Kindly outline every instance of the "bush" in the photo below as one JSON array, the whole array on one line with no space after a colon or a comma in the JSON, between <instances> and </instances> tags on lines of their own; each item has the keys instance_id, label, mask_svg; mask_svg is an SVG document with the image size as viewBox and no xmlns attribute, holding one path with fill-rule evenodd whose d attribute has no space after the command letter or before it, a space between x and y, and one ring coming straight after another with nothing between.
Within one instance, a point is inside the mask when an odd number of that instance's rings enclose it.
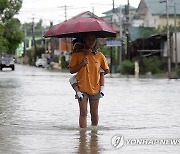
<instances>
[{"instance_id":1,"label":"bush","mask_svg":"<svg viewBox=\"0 0 180 154\"><path fill-rule=\"evenodd\" d=\"M35 64L34 58L34 54L33 50L32 51L31 49L26 51L27 53L28 58L29 56L29 65L34 66Z\"/></svg>"},{"instance_id":2,"label":"bush","mask_svg":"<svg viewBox=\"0 0 180 154\"><path fill-rule=\"evenodd\" d=\"M140 70L141 72L139 73L145 74L143 73L150 72L153 74L157 74L163 72L161 71L162 67L162 64L160 59L158 58L160 57L150 57L148 58L143 58L140 65Z\"/></svg>"},{"instance_id":3,"label":"bush","mask_svg":"<svg viewBox=\"0 0 180 154\"><path fill-rule=\"evenodd\" d=\"M179 67L178 65L177 72L178 77L180 77L180 65Z\"/></svg>"},{"instance_id":4,"label":"bush","mask_svg":"<svg viewBox=\"0 0 180 154\"><path fill-rule=\"evenodd\" d=\"M53 62L59 63L59 56L54 56L53 58Z\"/></svg>"},{"instance_id":5,"label":"bush","mask_svg":"<svg viewBox=\"0 0 180 154\"><path fill-rule=\"evenodd\" d=\"M123 74L127 74L126 75L130 74L134 74L134 63L129 60L126 60L122 62L121 70L119 71Z\"/></svg>"},{"instance_id":6,"label":"bush","mask_svg":"<svg viewBox=\"0 0 180 154\"><path fill-rule=\"evenodd\" d=\"M45 48L40 46L37 46L37 50L36 55L37 56L40 58L42 54L46 53L45 52Z\"/></svg>"},{"instance_id":7,"label":"bush","mask_svg":"<svg viewBox=\"0 0 180 154\"><path fill-rule=\"evenodd\" d=\"M61 68L63 69L67 69L68 67L68 63L65 58L65 56L62 56L61 59Z\"/></svg>"}]
</instances>

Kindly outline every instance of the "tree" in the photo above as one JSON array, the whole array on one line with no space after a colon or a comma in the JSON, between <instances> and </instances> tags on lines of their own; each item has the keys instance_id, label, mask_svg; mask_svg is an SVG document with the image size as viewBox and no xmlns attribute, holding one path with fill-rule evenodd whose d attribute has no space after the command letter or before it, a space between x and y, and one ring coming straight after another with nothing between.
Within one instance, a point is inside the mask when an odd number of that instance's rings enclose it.
<instances>
[{"instance_id":1,"label":"tree","mask_svg":"<svg viewBox=\"0 0 180 154\"><path fill-rule=\"evenodd\" d=\"M35 37L42 37L42 35L46 28L44 27L42 23L43 23L42 19L41 19L36 23L34 23L34 33ZM32 37L32 22L28 22L30 23L24 23L22 26L23 29L26 29L26 36L31 37Z\"/></svg>"},{"instance_id":2,"label":"tree","mask_svg":"<svg viewBox=\"0 0 180 154\"><path fill-rule=\"evenodd\" d=\"M157 35L158 34L165 33L167 32L167 26L159 26L156 30ZM169 30L170 32L174 32L174 25L169 25ZM180 32L180 21L178 22L176 27L178 32Z\"/></svg>"},{"instance_id":3,"label":"tree","mask_svg":"<svg viewBox=\"0 0 180 154\"><path fill-rule=\"evenodd\" d=\"M19 20L14 18L12 18L6 25L4 29L4 37L8 40L7 49L8 47L7 53L9 54L13 54L16 49L17 49L19 45L22 41L23 39L23 35L24 37L23 33L20 28L21 24Z\"/></svg>"},{"instance_id":4,"label":"tree","mask_svg":"<svg viewBox=\"0 0 180 154\"><path fill-rule=\"evenodd\" d=\"M17 49L18 45L22 42L23 38L23 33L20 28L20 21L16 18L14 18L14 15L16 15L20 9L22 5L22 0L0 0L0 53L3 52L5 52L9 54L14 54L16 49Z\"/></svg>"},{"instance_id":5,"label":"tree","mask_svg":"<svg viewBox=\"0 0 180 154\"><path fill-rule=\"evenodd\" d=\"M0 20L2 23L6 23L11 19L17 14L22 6L22 0L1 0L0 3Z\"/></svg>"},{"instance_id":6,"label":"tree","mask_svg":"<svg viewBox=\"0 0 180 154\"><path fill-rule=\"evenodd\" d=\"M2 51L6 51L7 49L8 40L7 39L3 37L3 32L4 34L3 30L3 27L0 23L0 53Z\"/></svg>"}]
</instances>

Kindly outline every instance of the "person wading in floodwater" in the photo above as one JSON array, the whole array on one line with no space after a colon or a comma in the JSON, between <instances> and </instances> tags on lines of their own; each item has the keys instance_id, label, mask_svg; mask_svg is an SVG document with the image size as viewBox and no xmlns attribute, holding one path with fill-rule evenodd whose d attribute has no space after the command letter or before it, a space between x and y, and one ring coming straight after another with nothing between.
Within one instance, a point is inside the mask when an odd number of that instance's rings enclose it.
<instances>
[{"instance_id":1,"label":"person wading in floodwater","mask_svg":"<svg viewBox=\"0 0 180 154\"><path fill-rule=\"evenodd\" d=\"M78 73L76 77L78 86L83 95L83 99L78 99L80 112L79 119L79 124L81 128L86 128L87 126L87 106L88 100L90 104L90 108L91 120L92 126L97 126L99 117L98 116L98 108L100 96L100 71L101 67L107 74L109 72L109 68L105 56L100 52L94 53L93 50L96 45L96 41L97 41L96 35L92 34L88 34L82 37L85 45L86 53L82 52L77 52L73 53L72 57L69 64L71 74L76 73Z\"/></svg>"}]
</instances>

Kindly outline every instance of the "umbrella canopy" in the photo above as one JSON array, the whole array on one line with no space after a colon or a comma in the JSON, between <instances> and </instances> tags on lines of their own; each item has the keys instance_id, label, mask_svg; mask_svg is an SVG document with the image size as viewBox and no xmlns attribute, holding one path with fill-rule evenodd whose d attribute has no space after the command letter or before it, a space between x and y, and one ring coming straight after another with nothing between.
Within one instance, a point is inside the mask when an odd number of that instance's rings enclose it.
<instances>
[{"instance_id":1,"label":"umbrella canopy","mask_svg":"<svg viewBox=\"0 0 180 154\"><path fill-rule=\"evenodd\" d=\"M93 33L99 38L111 37L115 37L116 35L116 33L114 29L105 21L101 19L85 17L84 18L80 18L70 19L66 21L51 27L49 29L45 34L44 37L57 37L61 38L66 37L76 38L81 36L87 33Z\"/></svg>"}]
</instances>

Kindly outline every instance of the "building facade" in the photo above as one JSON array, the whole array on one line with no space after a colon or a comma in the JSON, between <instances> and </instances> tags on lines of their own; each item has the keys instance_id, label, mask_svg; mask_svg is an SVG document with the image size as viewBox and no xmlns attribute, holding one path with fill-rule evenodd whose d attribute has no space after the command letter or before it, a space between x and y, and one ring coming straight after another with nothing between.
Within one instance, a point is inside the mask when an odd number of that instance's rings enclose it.
<instances>
[{"instance_id":1,"label":"building facade","mask_svg":"<svg viewBox=\"0 0 180 154\"><path fill-rule=\"evenodd\" d=\"M146 27L151 27L158 28L159 26L162 27L167 25L166 7L166 2L164 1L145 0L141 0L137 9L135 17L133 21L133 26L137 27L141 26ZM174 25L174 6L175 4L177 19L177 24L179 20L180 21L180 4L179 0L168 0L168 6L167 8L169 16L169 25Z\"/></svg>"}]
</instances>

